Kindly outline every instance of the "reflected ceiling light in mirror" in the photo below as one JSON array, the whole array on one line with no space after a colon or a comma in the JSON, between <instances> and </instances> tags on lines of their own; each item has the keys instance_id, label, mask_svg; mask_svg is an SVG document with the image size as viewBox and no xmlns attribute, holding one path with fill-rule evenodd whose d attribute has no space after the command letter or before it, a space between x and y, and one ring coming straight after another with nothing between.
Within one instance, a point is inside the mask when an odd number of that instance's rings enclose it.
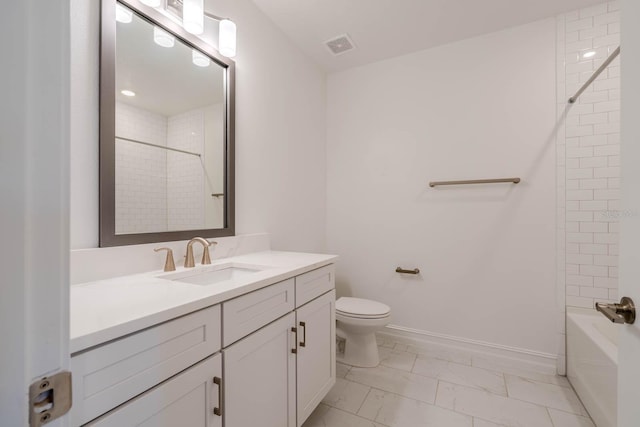
<instances>
[{"instance_id":1,"label":"reflected ceiling light in mirror","mask_svg":"<svg viewBox=\"0 0 640 427\"><path fill-rule=\"evenodd\" d=\"M135 92L134 92L130 90L122 90L121 93L122 94L128 97L134 97L136 95Z\"/></svg>"},{"instance_id":2,"label":"reflected ceiling light in mirror","mask_svg":"<svg viewBox=\"0 0 640 427\"><path fill-rule=\"evenodd\" d=\"M232 58L236 56L236 27L235 23L230 20L226 19L222 19L219 24L219 51L223 56L227 57Z\"/></svg>"},{"instance_id":3,"label":"reflected ceiling light in mirror","mask_svg":"<svg viewBox=\"0 0 640 427\"><path fill-rule=\"evenodd\" d=\"M584 59L585 58L590 58L595 56L596 54L596 52L594 51L587 51L582 55Z\"/></svg>"},{"instance_id":4,"label":"reflected ceiling light in mirror","mask_svg":"<svg viewBox=\"0 0 640 427\"><path fill-rule=\"evenodd\" d=\"M183 26L187 32L198 35L203 33L204 29L204 0L183 0Z\"/></svg>"},{"instance_id":5,"label":"reflected ceiling light in mirror","mask_svg":"<svg viewBox=\"0 0 640 427\"><path fill-rule=\"evenodd\" d=\"M132 22L132 20L133 12L121 5L117 3L116 4L116 21L123 23L128 23Z\"/></svg>"},{"instance_id":6,"label":"reflected ceiling light in mirror","mask_svg":"<svg viewBox=\"0 0 640 427\"><path fill-rule=\"evenodd\" d=\"M203 67L208 67L210 64L210 59L205 55L198 51L194 49L192 51L192 61L196 66Z\"/></svg>"},{"instance_id":7,"label":"reflected ceiling light in mirror","mask_svg":"<svg viewBox=\"0 0 640 427\"><path fill-rule=\"evenodd\" d=\"M155 43L163 47L169 48L174 46L175 38L170 34L158 27L154 25L153 35Z\"/></svg>"},{"instance_id":8,"label":"reflected ceiling light in mirror","mask_svg":"<svg viewBox=\"0 0 640 427\"><path fill-rule=\"evenodd\" d=\"M161 5L162 1L163 0L140 0L142 3L148 6L153 7L158 7Z\"/></svg>"}]
</instances>

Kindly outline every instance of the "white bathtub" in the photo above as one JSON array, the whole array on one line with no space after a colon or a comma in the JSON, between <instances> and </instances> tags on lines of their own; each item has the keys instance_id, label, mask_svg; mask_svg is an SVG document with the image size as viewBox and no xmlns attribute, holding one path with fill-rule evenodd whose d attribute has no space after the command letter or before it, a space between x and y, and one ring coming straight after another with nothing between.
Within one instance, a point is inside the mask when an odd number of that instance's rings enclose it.
<instances>
[{"instance_id":1,"label":"white bathtub","mask_svg":"<svg viewBox=\"0 0 640 427\"><path fill-rule=\"evenodd\" d=\"M594 310L569 309L567 311L567 374L570 381L592 418L598 427L617 427L617 402L618 326Z\"/></svg>"}]
</instances>

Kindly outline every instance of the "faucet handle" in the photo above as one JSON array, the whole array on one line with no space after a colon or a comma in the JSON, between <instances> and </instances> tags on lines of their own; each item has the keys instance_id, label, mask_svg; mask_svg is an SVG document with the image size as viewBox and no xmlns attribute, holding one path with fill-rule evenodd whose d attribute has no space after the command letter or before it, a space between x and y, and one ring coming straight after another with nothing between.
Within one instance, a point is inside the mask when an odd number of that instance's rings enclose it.
<instances>
[{"instance_id":1,"label":"faucet handle","mask_svg":"<svg viewBox=\"0 0 640 427\"><path fill-rule=\"evenodd\" d=\"M154 251L157 252L164 250L167 251L164 269L165 272L175 271L176 269L173 256L173 250L167 247L162 247L160 248L155 248Z\"/></svg>"},{"instance_id":2,"label":"faucet handle","mask_svg":"<svg viewBox=\"0 0 640 427\"><path fill-rule=\"evenodd\" d=\"M209 247L213 245L217 245L217 242L213 241L210 241L206 240L208 244L204 246L202 259L200 264L204 265L211 264L211 260L209 251Z\"/></svg>"}]
</instances>

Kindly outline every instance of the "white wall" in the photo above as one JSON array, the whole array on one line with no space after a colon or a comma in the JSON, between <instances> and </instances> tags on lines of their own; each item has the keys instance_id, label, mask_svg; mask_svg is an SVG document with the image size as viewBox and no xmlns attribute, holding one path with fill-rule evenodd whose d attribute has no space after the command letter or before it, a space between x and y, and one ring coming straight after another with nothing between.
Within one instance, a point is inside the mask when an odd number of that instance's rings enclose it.
<instances>
[{"instance_id":1,"label":"white wall","mask_svg":"<svg viewBox=\"0 0 640 427\"><path fill-rule=\"evenodd\" d=\"M328 218L328 250L341 255L337 273L338 293L376 299L391 305L394 324L423 333L443 335L521 349L552 359L557 352L557 313L555 288L555 18L534 23L330 75L328 79L327 134ZM428 181L508 177L521 176L521 184L429 188ZM402 276L394 272L396 267L420 268L421 276Z\"/></svg>"},{"instance_id":2,"label":"white wall","mask_svg":"<svg viewBox=\"0 0 640 427\"><path fill-rule=\"evenodd\" d=\"M325 246L325 74L306 57L248 0L208 0L205 8L215 14L232 18L238 26L238 55L236 59L236 233L270 232L274 248L307 251L322 251ZM71 100L73 116L71 134L71 176L71 248L89 248L98 246L98 79L99 23L98 2L71 0L72 21L71 36L72 41Z\"/></svg>"}]
</instances>

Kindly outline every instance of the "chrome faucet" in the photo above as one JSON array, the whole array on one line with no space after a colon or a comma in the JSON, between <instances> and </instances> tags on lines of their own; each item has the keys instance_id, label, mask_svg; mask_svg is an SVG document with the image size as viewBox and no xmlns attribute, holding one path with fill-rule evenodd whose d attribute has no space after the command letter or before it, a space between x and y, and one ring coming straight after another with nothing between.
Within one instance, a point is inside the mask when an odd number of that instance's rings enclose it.
<instances>
[{"instance_id":1,"label":"chrome faucet","mask_svg":"<svg viewBox=\"0 0 640 427\"><path fill-rule=\"evenodd\" d=\"M203 238L199 237L195 237L188 242L187 247L187 251L184 266L186 268L190 268L195 267L195 264L193 250L193 245L196 241L202 244L204 248L202 257L201 264L205 265L207 264L211 264L211 261L209 251L209 247L218 243L216 242L210 242Z\"/></svg>"}]
</instances>

